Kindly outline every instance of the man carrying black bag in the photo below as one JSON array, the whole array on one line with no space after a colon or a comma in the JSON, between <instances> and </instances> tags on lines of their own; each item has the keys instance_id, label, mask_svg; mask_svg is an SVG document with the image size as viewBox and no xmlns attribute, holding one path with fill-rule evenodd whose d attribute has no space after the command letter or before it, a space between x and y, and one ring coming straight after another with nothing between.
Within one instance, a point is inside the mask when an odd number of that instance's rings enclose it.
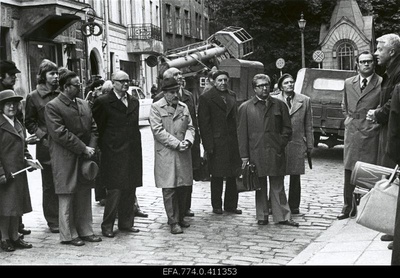
<instances>
[{"instance_id":1,"label":"man carrying black bag","mask_svg":"<svg viewBox=\"0 0 400 278\"><path fill-rule=\"evenodd\" d=\"M242 104L239 108L238 115L238 135L240 156L242 159L243 166L250 162L256 165L261 186L261 190L256 190L256 215L259 225L268 225L268 193L267 176L269 176L270 186L270 196L274 223L275 222L283 225L296 226L300 225L291 219L291 214L284 187L284 178L286 165L285 152L285 148L292 135L292 128L288 110L285 103L278 99L273 98L269 95L271 82L269 77L264 74L256 74L252 81L255 96Z\"/></svg>"}]
</instances>

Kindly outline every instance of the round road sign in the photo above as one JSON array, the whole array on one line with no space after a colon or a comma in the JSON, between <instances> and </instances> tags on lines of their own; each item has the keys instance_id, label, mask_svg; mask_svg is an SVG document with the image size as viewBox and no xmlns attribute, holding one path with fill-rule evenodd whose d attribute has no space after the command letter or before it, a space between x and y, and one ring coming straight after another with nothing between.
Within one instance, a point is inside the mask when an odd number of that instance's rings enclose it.
<instances>
[{"instance_id":1,"label":"round road sign","mask_svg":"<svg viewBox=\"0 0 400 278\"><path fill-rule=\"evenodd\" d=\"M325 57L324 58L324 53L320 50L316 50L315 52L314 50L313 56L313 60L318 63L322 62Z\"/></svg>"},{"instance_id":2,"label":"round road sign","mask_svg":"<svg viewBox=\"0 0 400 278\"><path fill-rule=\"evenodd\" d=\"M278 58L280 59L277 59L276 63L276 67L279 69L282 69L285 65L285 60L282 58Z\"/></svg>"}]
</instances>

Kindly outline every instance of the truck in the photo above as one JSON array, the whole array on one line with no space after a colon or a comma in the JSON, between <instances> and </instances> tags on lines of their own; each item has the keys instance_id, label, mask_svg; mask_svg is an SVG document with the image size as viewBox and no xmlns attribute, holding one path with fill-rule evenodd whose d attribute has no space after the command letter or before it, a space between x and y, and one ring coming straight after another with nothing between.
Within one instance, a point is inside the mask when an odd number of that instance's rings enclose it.
<instances>
[{"instance_id":1,"label":"truck","mask_svg":"<svg viewBox=\"0 0 400 278\"><path fill-rule=\"evenodd\" d=\"M258 61L245 60L253 53L253 39L242 27L230 26L219 31L212 35L204 41L198 42L174 49L169 50L162 55L156 56L149 56L146 61L147 65L151 67L158 66L159 75L157 80L161 81L163 73L169 68L174 67L181 70L186 83L186 89L193 93L196 104L199 96L203 91L207 74L212 69L226 70L230 76L230 89L236 93L239 104L249 98L253 91L251 81L255 74L264 72L264 65Z\"/></svg>"},{"instance_id":2,"label":"truck","mask_svg":"<svg viewBox=\"0 0 400 278\"><path fill-rule=\"evenodd\" d=\"M320 142L331 148L337 145L343 144L344 138L344 116L342 110L341 104L344 92L344 84L346 79L357 74L357 71L324 69L303 68L298 71L295 84L295 92L309 96L311 101L313 121L313 126L314 144L316 148Z\"/></svg>"}]
</instances>

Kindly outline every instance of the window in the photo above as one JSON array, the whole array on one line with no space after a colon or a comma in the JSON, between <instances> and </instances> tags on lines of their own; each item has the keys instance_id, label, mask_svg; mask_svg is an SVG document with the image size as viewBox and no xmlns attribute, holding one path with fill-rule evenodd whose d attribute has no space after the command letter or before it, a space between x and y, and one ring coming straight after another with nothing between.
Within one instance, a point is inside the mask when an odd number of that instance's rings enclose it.
<instances>
[{"instance_id":1,"label":"window","mask_svg":"<svg viewBox=\"0 0 400 278\"><path fill-rule=\"evenodd\" d=\"M171 33L173 33L173 25L171 11L171 6L167 4L166 7L166 32Z\"/></svg>"},{"instance_id":2,"label":"window","mask_svg":"<svg viewBox=\"0 0 400 278\"><path fill-rule=\"evenodd\" d=\"M353 70L354 68L354 48L351 43L345 42L344 42L337 47L338 69L343 70Z\"/></svg>"},{"instance_id":3,"label":"window","mask_svg":"<svg viewBox=\"0 0 400 278\"><path fill-rule=\"evenodd\" d=\"M313 84L313 88L317 90L323 90L342 91L344 88L344 80L339 79L323 78L316 78Z\"/></svg>"},{"instance_id":4,"label":"window","mask_svg":"<svg viewBox=\"0 0 400 278\"><path fill-rule=\"evenodd\" d=\"M190 11L186 10L184 12L184 35L186 36L190 36L190 17L189 12Z\"/></svg>"},{"instance_id":5,"label":"window","mask_svg":"<svg viewBox=\"0 0 400 278\"><path fill-rule=\"evenodd\" d=\"M179 35L183 34L182 33L182 25L180 13L180 9L181 8L177 7L175 9L175 29L176 27L175 33Z\"/></svg>"}]
</instances>

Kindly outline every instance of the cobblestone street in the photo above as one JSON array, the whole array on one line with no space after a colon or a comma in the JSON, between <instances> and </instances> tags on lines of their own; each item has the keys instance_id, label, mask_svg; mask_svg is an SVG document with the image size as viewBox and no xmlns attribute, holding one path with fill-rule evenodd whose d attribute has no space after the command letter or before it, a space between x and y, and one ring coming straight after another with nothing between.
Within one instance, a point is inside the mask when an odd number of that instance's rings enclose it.
<instances>
[{"instance_id":1,"label":"cobblestone street","mask_svg":"<svg viewBox=\"0 0 400 278\"><path fill-rule=\"evenodd\" d=\"M81 247L77 247L59 244L59 235L50 233L42 215L41 200L41 183L39 171L29 172L29 178L33 211L23 216L23 220L27 228L32 230L32 234L24 237L26 241L33 244L33 248L7 253L0 250L0 264L5 265L153 265L171 266L176 265L241 265L246 266L285 265L290 261L319 236L334 222L341 209L343 184L342 145L329 149L321 144L313 153L313 167L311 171L306 165L306 174L302 176L302 191L301 214L293 217L300 224L300 228L276 225L270 216L270 225L258 226L255 217L255 203L254 192L240 193L239 200L239 208L243 210L243 215L230 214L216 215L211 212L209 182L196 182L193 187L192 206L195 216L185 218L192 225L185 229L183 234L171 235L163 205L161 190L155 187L153 173L153 141L150 126L141 127L142 137L144 173L144 186L136 190L141 209L149 214L149 218L135 218L135 227L140 229L139 234L129 234L120 232L116 229L116 235L113 239L103 237L103 241L98 243L87 243ZM104 208L93 201L93 222L95 233L101 235L100 227ZM34 148L30 145L30 151L34 156Z\"/></svg>"}]
</instances>

